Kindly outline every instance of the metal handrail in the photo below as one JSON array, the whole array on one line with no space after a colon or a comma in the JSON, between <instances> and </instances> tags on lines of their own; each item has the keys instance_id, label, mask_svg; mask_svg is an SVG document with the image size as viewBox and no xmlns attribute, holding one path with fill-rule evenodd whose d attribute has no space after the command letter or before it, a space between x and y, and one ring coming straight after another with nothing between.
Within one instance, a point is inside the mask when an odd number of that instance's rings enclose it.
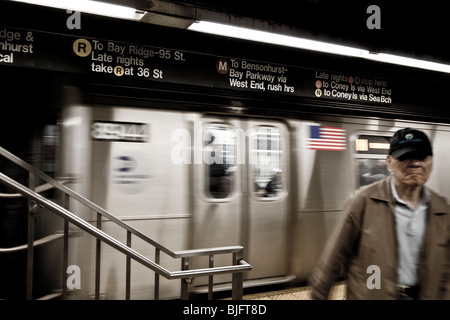
<instances>
[{"instance_id":1,"label":"metal handrail","mask_svg":"<svg viewBox=\"0 0 450 320\"><path fill-rule=\"evenodd\" d=\"M4 184L13 189L42 207L46 208L99 239L147 267L169 279L180 279L198 276L205 276L226 273L241 272L251 270L251 265L241 259L237 265L199 269L185 270L172 272L162 267L136 251L120 242L64 208L19 183L0 172L0 179ZM233 246L231 247L224 247L181 251L177 252L173 252L173 256L178 258L183 257L189 257L212 254L233 253L244 249L240 246Z\"/></svg>"},{"instance_id":2,"label":"metal handrail","mask_svg":"<svg viewBox=\"0 0 450 320\"><path fill-rule=\"evenodd\" d=\"M158 274L168 279L188 279L199 276L212 276L217 274L232 273L233 299L242 299L243 279L242 272L251 270L252 266L243 260L243 246L232 246L189 250L173 251L153 240L74 191L0 147L0 154L25 169L30 173L30 180L34 180L31 175L32 174L42 179L55 188L63 192L67 198L72 197L104 217L114 222L126 230L129 234L133 234L155 247L156 252L155 257L156 262L149 259L130 247L130 242L126 245L112 237L103 231L82 219L65 208L47 199L38 193L14 180L0 172L0 181L28 199L33 203L48 209L65 220L65 234L68 229L67 223L71 223L128 256L127 260L131 258L155 272L155 298L158 298L159 282ZM235 264L230 266L212 267L201 269L186 270L188 266L188 259L191 257L209 255L211 260L214 254L232 253ZM182 270L172 272L159 265L159 255L161 251L173 258L182 258ZM187 280L182 286L182 297L187 298ZM29 239L27 247L33 246L33 241ZM127 298L129 298L129 285L127 285ZM27 297L32 296L28 292Z\"/></svg>"}]
</instances>

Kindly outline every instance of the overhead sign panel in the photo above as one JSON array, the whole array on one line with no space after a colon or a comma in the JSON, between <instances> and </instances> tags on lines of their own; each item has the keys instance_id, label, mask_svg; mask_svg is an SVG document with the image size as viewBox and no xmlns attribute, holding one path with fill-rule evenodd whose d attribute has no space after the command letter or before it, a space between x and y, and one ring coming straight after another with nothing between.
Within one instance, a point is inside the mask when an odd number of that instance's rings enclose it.
<instances>
[{"instance_id":1,"label":"overhead sign panel","mask_svg":"<svg viewBox=\"0 0 450 320\"><path fill-rule=\"evenodd\" d=\"M231 57L216 56L199 52L193 52L169 48L153 47L147 45L33 30L0 26L0 65L29 67L66 72L89 74L108 78L112 81L120 81L124 79L135 81L153 81L178 84L185 84L230 90L306 97L351 102L359 102L383 105L392 105L392 87L390 81L356 74L307 69L303 67Z\"/></svg>"}]
</instances>

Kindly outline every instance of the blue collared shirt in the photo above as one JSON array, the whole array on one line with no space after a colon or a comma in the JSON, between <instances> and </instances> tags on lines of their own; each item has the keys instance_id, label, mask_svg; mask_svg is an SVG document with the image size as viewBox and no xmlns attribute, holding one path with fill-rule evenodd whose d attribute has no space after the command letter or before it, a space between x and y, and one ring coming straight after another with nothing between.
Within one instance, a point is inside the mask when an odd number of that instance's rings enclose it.
<instances>
[{"instance_id":1,"label":"blue collared shirt","mask_svg":"<svg viewBox=\"0 0 450 320\"><path fill-rule=\"evenodd\" d=\"M398 246L397 251L398 255L397 274L397 283L402 285L413 286L418 284L418 273L419 257L426 227L426 219L430 198L430 192L428 188L423 186L422 196L419 205L414 211L399 197L394 184L394 180L392 177L391 182L391 188L394 200L394 206L397 240Z\"/></svg>"}]
</instances>

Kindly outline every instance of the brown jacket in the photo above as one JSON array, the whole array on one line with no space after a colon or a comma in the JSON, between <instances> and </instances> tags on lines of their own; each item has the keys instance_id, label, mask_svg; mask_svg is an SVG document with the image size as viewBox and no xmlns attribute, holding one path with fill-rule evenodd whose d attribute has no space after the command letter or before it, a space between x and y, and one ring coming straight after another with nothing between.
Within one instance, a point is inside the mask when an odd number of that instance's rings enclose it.
<instances>
[{"instance_id":1,"label":"brown jacket","mask_svg":"<svg viewBox=\"0 0 450 320\"><path fill-rule=\"evenodd\" d=\"M316 299L327 299L330 289L337 277L341 274L341 270L345 270L347 281L347 299L396 299L396 285L397 251L394 210L390 187L390 177L389 177L358 192L345 208L343 215L328 241L314 271L309 279L312 287L312 296ZM420 257L419 268L420 288L420 299L450 299L450 233L450 209L445 199L432 191L427 219L427 225ZM379 267L380 289L367 285L368 278L375 274L369 267L374 265Z\"/></svg>"}]
</instances>

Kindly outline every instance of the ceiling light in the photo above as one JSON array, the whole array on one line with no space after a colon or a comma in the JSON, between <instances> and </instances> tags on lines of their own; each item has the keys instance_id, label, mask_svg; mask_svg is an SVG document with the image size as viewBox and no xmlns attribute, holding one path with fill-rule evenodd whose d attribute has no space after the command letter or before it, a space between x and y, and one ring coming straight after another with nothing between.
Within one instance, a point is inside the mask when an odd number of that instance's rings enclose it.
<instances>
[{"instance_id":1,"label":"ceiling light","mask_svg":"<svg viewBox=\"0 0 450 320\"><path fill-rule=\"evenodd\" d=\"M70 10L117 18L132 20L140 20L144 13L133 8L119 5L109 4L104 2L85 0L15 0L16 2L20 2L51 7Z\"/></svg>"},{"instance_id":2,"label":"ceiling light","mask_svg":"<svg viewBox=\"0 0 450 320\"><path fill-rule=\"evenodd\" d=\"M393 64L424 69L434 71L442 72L446 73L450 73L450 65L439 63L423 60L411 58L395 55L383 53L369 53L365 55L364 54L364 58L375 61Z\"/></svg>"},{"instance_id":3,"label":"ceiling light","mask_svg":"<svg viewBox=\"0 0 450 320\"><path fill-rule=\"evenodd\" d=\"M366 53L366 50L323 42L319 41L311 40L290 36L240 27L204 21L199 21L194 23L188 28L189 30L213 34L237 38L259 42L291 47L310 50L336 54L356 57L360 57Z\"/></svg>"},{"instance_id":4,"label":"ceiling light","mask_svg":"<svg viewBox=\"0 0 450 320\"><path fill-rule=\"evenodd\" d=\"M253 41L315 51L339 55L362 58L374 61L399 65L441 72L450 73L450 65L438 63L417 59L382 53L377 53L369 52L368 50L307 39L290 36L252 29L204 21L199 21L192 24L188 29L194 31L236 38Z\"/></svg>"}]
</instances>

